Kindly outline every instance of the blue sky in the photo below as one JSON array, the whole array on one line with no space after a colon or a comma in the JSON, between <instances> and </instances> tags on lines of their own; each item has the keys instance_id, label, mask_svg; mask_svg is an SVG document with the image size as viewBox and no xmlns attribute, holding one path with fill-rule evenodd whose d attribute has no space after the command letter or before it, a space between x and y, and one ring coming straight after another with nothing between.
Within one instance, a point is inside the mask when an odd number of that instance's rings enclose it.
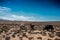
<instances>
[{"instance_id":1,"label":"blue sky","mask_svg":"<svg viewBox=\"0 0 60 40\"><path fill-rule=\"evenodd\" d=\"M11 20L24 21L60 21L60 1L58 0L1 0L0 3L0 19Z\"/></svg>"}]
</instances>

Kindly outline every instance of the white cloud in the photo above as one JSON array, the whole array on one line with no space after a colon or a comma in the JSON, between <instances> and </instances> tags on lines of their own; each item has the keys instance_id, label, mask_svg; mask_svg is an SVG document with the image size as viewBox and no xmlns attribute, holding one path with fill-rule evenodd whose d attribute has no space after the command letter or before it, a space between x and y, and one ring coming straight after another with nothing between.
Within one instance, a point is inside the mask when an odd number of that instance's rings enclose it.
<instances>
[{"instance_id":1,"label":"white cloud","mask_svg":"<svg viewBox=\"0 0 60 40\"><path fill-rule=\"evenodd\" d=\"M7 16L9 17L5 16L1 17L1 18L6 20L10 20L15 21L13 20L22 21L34 21L33 17L24 16L12 15Z\"/></svg>"},{"instance_id":2,"label":"white cloud","mask_svg":"<svg viewBox=\"0 0 60 40\"><path fill-rule=\"evenodd\" d=\"M8 8L8 7L2 7L2 6L0 6L0 14L2 14L0 15L0 19L9 20L13 21L16 20L16 21L39 21L39 19L36 18L36 17L33 17L33 16L16 15L16 12L13 12L11 8ZM19 13L21 13L24 14L24 12L23 11L21 11ZM40 17L41 20L43 17ZM3 15L2 17L1 15ZM14 14L13 13L14 13Z\"/></svg>"},{"instance_id":3,"label":"white cloud","mask_svg":"<svg viewBox=\"0 0 60 40\"><path fill-rule=\"evenodd\" d=\"M20 21L33 21L34 19L31 15L30 17L28 16L19 15L13 14L13 13L11 9L12 8L4 7L0 6L0 12L1 16L0 14L0 19L8 20L15 21L13 20ZM21 13L24 13L22 10ZM15 12L14 11L14 13L15 13ZM3 16L2 17L2 15L3 15Z\"/></svg>"},{"instance_id":4,"label":"white cloud","mask_svg":"<svg viewBox=\"0 0 60 40\"><path fill-rule=\"evenodd\" d=\"M60 17L55 17L55 16L40 16L40 17L36 17L36 16L24 16L24 14L26 14L25 12L21 11L20 12L14 12L11 8L8 8L8 7L2 7L2 6L0 6L0 19L11 20L14 21L15 19L16 21L52 21L53 20L54 21L54 20L58 20L58 18L60 18ZM16 15L20 13L20 15ZM16 14L16 13L18 13ZM29 13L30 14L30 13Z\"/></svg>"},{"instance_id":5,"label":"white cloud","mask_svg":"<svg viewBox=\"0 0 60 40\"><path fill-rule=\"evenodd\" d=\"M11 11L11 9L9 8L0 6L0 13L7 13Z\"/></svg>"}]
</instances>

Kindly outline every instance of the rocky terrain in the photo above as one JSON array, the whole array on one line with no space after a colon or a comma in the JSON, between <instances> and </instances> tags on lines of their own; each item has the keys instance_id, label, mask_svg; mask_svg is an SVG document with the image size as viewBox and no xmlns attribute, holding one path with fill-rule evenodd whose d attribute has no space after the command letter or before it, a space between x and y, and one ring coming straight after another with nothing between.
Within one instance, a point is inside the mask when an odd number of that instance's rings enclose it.
<instances>
[{"instance_id":1,"label":"rocky terrain","mask_svg":"<svg viewBox=\"0 0 60 40\"><path fill-rule=\"evenodd\" d=\"M56 21L55 23L55 21L49 22L35 22L21 21L0 21L0 40L60 40L60 22Z\"/></svg>"}]
</instances>

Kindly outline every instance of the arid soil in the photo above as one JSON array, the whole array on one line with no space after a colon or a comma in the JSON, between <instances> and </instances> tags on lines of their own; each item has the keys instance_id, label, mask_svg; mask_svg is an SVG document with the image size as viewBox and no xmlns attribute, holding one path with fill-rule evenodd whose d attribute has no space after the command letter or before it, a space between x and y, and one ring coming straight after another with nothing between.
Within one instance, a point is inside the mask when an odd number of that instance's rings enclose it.
<instances>
[{"instance_id":1,"label":"arid soil","mask_svg":"<svg viewBox=\"0 0 60 40\"><path fill-rule=\"evenodd\" d=\"M60 22L31 22L23 21L25 22L21 21L20 22L18 21L1 21L0 24L0 40L60 40Z\"/></svg>"}]
</instances>

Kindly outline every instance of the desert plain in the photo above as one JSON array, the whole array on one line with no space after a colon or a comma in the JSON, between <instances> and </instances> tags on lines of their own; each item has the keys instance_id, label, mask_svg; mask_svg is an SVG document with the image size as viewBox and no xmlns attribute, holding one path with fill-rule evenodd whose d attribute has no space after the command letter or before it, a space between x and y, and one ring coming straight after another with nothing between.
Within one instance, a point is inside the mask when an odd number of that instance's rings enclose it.
<instances>
[{"instance_id":1,"label":"desert plain","mask_svg":"<svg viewBox=\"0 0 60 40\"><path fill-rule=\"evenodd\" d=\"M60 22L59 21L45 22L36 22L22 21L0 21L0 40L60 40Z\"/></svg>"}]
</instances>

